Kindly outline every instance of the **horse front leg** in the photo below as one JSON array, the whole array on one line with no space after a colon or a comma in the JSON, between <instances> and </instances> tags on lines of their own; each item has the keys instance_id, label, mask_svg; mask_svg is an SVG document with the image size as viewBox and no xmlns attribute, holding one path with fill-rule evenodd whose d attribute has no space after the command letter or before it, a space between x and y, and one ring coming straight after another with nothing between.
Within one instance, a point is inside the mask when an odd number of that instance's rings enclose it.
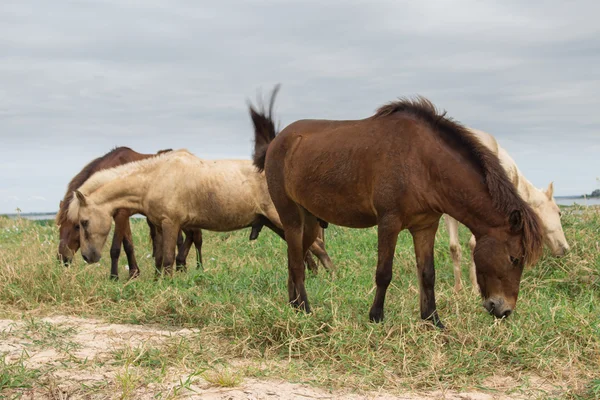
<instances>
[{"instance_id":1,"label":"horse front leg","mask_svg":"<svg viewBox=\"0 0 600 400\"><path fill-rule=\"evenodd\" d=\"M189 230L185 231L185 241L183 238L183 230L180 230L178 234L177 241L176 271L187 271L186 262L187 258L191 247L193 242L193 231Z\"/></svg>"},{"instance_id":2,"label":"horse front leg","mask_svg":"<svg viewBox=\"0 0 600 400\"><path fill-rule=\"evenodd\" d=\"M461 274L461 249L458 232L459 228L457 220L446 214L445 217L446 226L449 236L449 246L452 260L453 264L454 280L455 280L454 287L455 292L459 293L462 289Z\"/></svg>"},{"instance_id":3,"label":"horse front leg","mask_svg":"<svg viewBox=\"0 0 600 400\"><path fill-rule=\"evenodd\" d=\"M392 279L392 268L395 249L398 236L401 229L401 224L397 219L389 217L378 221L378 260L375 279L376 283L376 294L371 308L369 314L370 321L375 322L381 322L384 318L384 305L386 293L389 285Z\"/></svg>"},{"instance_id":4,"label":"horse front leg","mask_svg":"<svg viewBox=\"0 0 600 400\"><path fill-rule=\"evenodd\" d=\"M164 272L170 276L174 275L173 274L173 265L175 261L175 250L177 243L177 239L180 227L170 221L166 220L162 222L162 268Z\"/></svg>"},{"instance_id":5,"label":"horse front leg","mask_svg":"<svg viewBox=\"0 0 600 400\"><path fill-rule=\"evenodd\" d=\"M121 246L123 241L125 228L125 224L128 223L128 215L122 210L118 210L114 216L115 225L111 247L110 249L111 263L110 279L113 280L118 281L119 277L118 264L119 259L121 250Z\"/></svg>"},{"instance_id":6,"label":"horse front leg","mask_svg":"<svg viewBox=\"0 0 600 400\"><path fill-rule=\"evenodd\" d=\"M476 266L474 260L474 252L476 244L476 239L474 235L471 235L469 242L470 249L471 253L470 266L469 270L470 278L472 285L472 290L475 295L480 294L480 289L477 281L476 270Z\"/></svg>"},{"instance_id":7,"label":"horse front leg","mask_svg":"<svg viewBox=\"0 0 600 400\"><path fill-rule=\"evenodd\" d=\"M135 255L132 235L129 216L125 220L124 228L123 245L127 258L129 267L129 279L137 278L140 274L138 264Z\"/></svg>"},{"instance_id":8,"label":"horse front leg","mask_svg":"<svg viewBox=\"0 0 600 400\"><path fill-rule=\"evenodd\" d=\"M422 319L430 321L437 327L441 329L445 328L440 319L437 313L434 287L435 283L434 252L434 248L435 236L438 228L439 220L428 226L418 229L412 229L411 232L413 239L417 265L420 293L420 310Z\"/></svg>"}]
</instances>

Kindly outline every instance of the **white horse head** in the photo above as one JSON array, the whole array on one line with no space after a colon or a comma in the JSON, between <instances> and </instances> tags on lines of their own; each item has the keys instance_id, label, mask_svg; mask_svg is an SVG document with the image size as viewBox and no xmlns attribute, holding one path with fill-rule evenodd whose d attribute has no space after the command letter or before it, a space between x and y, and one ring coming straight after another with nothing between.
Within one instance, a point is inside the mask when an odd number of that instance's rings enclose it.
<instances>
[{"instance_id":1,"label":"white horse head","mask_svg":"<svg viewBox=\"0 0 600 400\"><path fill-rule=\"evenodd\" d=\"M561 212L553 197L553 183L551 182L546 191L536 188L532 194L530 204L540 218L544 229L544 237L546 244L550 249L553 255L559 257L564 255L570 248L564 234L560 218Z\"/></svg>"}]
</instances>

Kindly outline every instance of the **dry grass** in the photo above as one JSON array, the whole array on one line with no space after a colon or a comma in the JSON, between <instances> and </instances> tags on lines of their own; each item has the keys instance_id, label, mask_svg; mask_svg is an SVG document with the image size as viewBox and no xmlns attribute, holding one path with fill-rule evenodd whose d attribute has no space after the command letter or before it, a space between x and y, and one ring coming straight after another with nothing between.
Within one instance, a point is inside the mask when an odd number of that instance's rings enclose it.
<instances>
[{"instance_id":1,"label":"dry grass","mask_svg":"<svg viewBox=\"0 0 600 400\"><path fill-rule=\"evenodd\" d=\"M195 270L155 282L146 225L142 219L133 223L134 239L142 276L134 282L125 282L126 272L122 267L121 282L108 281L110 259L106 248L100 265L85 265L77 255L75 265L66 269L56 263L57 230L54 225L0 218L0 311L5 318L29 318L57 314L104 318L111 322L199 328L198 334L145 348L137 348L113 353L121 368L112 384L124 398L134 396L136 388L163 379L169 369L184 370L220 386L237 385L245 377L276 377L331 388L362 390L383 389L389 392L475 388L529 393L535 381L545 381L547 389L540 397L588 398L598 395L600 362L600 209L565 209L563 223L573 251L561 260L547 255L534 267L525 272L517 311L506 321L494 321L482 308L479 300L467 290L453 294L453 278L445 230L440 228L436 250L438 311L448 330L441 332L418 320L418 290L410 234L401 234L396 252L393 280L386 303L386 321L380 325L368 322L368 311L373 296L376 249L376 229L354 230L332 227L327 230L327 245L337 271L308 276L307 288L315 313L308 315L294 312L286 303L285 244L266 230L256 242L248 242L246 231L229 234L205 233L204 270ZM0 363L0 382L5 390L26 387L45 371L32 371L19 363ZM69 351L68 332L54 331L38 325L36 340L54 340ZM460 234L466 244L468 233L463 229ZM510 383L498 384L500 377ZM463 277L468 274L465 261Z\"/></svg>"}]
</instances>

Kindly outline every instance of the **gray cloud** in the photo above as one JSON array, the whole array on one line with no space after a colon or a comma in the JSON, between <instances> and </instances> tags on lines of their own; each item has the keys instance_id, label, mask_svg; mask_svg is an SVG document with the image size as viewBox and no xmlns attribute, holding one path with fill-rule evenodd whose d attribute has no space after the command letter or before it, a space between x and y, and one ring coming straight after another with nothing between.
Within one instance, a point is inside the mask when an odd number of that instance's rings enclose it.
<instances>
[{"instance_id":1,"label":"gray cloud","mask_svg":"<svg viewBox=\"0 0 600 400\"><path fill-rule=\"evenodd\" d=\"M203 158L250 158L251 134L245 100L281 81L283 85L276 111L284 124L306 117L351 119L369 116L378 106L399 96L425 95L459 121L494 134L533 183L542 187L554 179L558 194L580 194L596 188L595 176L600 176L599 147L600 31L597 21L600 5L594 1L560 2L399 1L223 1L205 6L195 1L130 0L54 2L27 0L5 0L0 11L0 136L0 212L11 212L18 206L25 211L50 211L56 209L70 178L91 160L122 144L148 154L162 148L187 148Z\"/></svg>"}]
</instances>

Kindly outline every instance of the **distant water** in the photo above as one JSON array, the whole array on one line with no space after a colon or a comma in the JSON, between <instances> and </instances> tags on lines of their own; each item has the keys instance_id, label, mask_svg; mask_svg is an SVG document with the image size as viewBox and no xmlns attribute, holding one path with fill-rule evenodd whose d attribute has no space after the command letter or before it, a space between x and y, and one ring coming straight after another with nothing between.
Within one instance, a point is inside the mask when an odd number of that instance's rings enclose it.
<instances>
[{"instance_id":1,"label":"distant water","mask_svg":"<svg viewBox=\"0 0 600 400\"><path fill-rule=\"evenodd\" d=\"M567 206L579 205L580 206L600 206L600 198L586 198L571 196L565 196L563 197L555 197L556 202L558 205ZM55 219L56 213L21 213L20 216L25 219L42 221ZM18 214L0 214L0 216L6 216L10 218L16 218ZM135 214L132 218L145 218L144 216L139 214Z\"/></svg>"},{"instance_id":2,"label":"distant water","mask_svg":"<svg viewBox=\"0 0 600 400\"><path fill-rule=\"evenodd\" d=\"M558 205L569 206L576 205L585 206L589 206L600 205L600 198L597 197L593 198L586 197L588 198L578 197L566 196L564 197L555 197L555 200Z\"/></svg>"},{"instance_id":3,"label":"distant water","mask_svg":"<svg viewBox=\"0 0 600 400\"><path fill-rule=\"evenodd\" d=\"M56 213L21 213L19 217L30 220L37 220L41 221L50 220L54 220L56 216ZM0 214L0 216L6 216L13 219L17 218L17 214ZM139 214L135 214L132 218L145 218L144 216Z\"/></svg>"}]
</instances>

